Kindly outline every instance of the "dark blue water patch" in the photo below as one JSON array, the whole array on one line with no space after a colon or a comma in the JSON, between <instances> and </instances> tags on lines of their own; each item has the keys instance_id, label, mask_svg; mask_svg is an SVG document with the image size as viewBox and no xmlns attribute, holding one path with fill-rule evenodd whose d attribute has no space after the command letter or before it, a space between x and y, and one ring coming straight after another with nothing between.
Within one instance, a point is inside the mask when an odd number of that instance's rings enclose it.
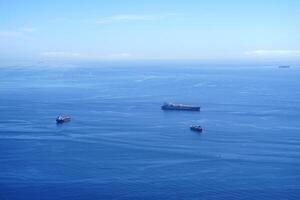
<instances>
[{"instance_id":1,"label":"dark blue water patch","mask_svg":"<svg viewBox=\"0 0 300 200\"><path fill-rule=\"evenodd\" d=\"M190 66L174 67L166 66L142 67L129 66L64 68L60 70L49 68L40 69L24 68L2 68L0 74L0 198L7 199L193 199L299 199L300 173L298 167L300 163L299 114L299 70L295 69L283 71L276 68L215 68ZM159 108L164 101L201 105L201 112L173 112L163 111ZM55 124L55 118L61 114L71 115L71 122L59 125ZM190 131L189 126L193 124L203 125L204 132L200 134Z\"/></svg>"}]
</instances>

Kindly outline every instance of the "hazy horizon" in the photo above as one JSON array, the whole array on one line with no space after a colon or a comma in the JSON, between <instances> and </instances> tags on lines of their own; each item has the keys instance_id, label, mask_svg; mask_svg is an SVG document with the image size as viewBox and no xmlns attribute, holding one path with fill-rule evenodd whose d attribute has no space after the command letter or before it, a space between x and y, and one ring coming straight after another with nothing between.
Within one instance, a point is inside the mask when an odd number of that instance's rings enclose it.
<instances>
[{"instance_id":1,"label":"hazy horizon","mask_svg":"<svg viewBox=\"0 0 300 200\"><path fill-rule=\"evenodd\" d=\"M162 2L157 0L149 2L130 1L126 2L118 0L110 1L95 1L91 0L83 2L73 1L55 1L50 2L22 1L0 1L0 60L2 64L54 62L72 63L76 62L134 60L195 60L203 62L218 63L224 62L231 63L259 63L292 64L300 62L300 37L299 32L300 26L298 9L300 5L299 1L292 0L288 1L273 1L269 0L263 2L256 0L249 2L235 0L225 1L166 1Z\"/></svg>"}]
</instances>

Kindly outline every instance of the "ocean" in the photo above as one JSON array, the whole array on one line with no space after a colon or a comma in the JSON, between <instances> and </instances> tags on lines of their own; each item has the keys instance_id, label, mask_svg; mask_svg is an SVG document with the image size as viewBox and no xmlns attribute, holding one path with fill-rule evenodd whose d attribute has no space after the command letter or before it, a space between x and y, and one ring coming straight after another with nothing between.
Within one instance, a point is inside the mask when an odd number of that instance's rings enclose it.
<instances>
[{"instance_id":1,"label":"ocean","mask_svg":"<svg viewBox=\"0 0 300 200\"><path fill-rule=\"evenodd\" d=\"M69 67L48 67L44 66L28 67L0 67L0 200L43 200L62 199L66 200L127 199L208 199L279 200L300 199L300 68L280 69L275 66L212 65L157 63L151 64L121 63L113 64L104 63ZM201 106L201 112L175 111L162 111L160 107L165 102L181 103ZM71 115L71 122L57 125L55 121L56 117L62 114ZM189 127L194 124L203 126L203 133L191 132Z\"/></svg>"}]
</instances>

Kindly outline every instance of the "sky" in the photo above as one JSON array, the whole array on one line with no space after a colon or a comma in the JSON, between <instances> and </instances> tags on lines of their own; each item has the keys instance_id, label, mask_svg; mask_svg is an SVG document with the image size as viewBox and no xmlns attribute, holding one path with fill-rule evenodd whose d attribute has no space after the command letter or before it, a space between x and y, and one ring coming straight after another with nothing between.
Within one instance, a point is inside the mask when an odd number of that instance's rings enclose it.
<instances>
[{"instance_id":1,"label":"sky","mask_svg":"<svg viewBox=\"0 0 300 200\"><path fill-rule=\"evenodd\" d=\"M15 61L34 61L69 60L85 61L112 60L174 59L208 60L216 61L231 60L276 60L291 61L300 60L300 1L296 0L179 0L153 0L149 1L141 0L87 0L83 1L75 0L18 0L0 0L0 62Z\"/></svg>"}]
</instances>

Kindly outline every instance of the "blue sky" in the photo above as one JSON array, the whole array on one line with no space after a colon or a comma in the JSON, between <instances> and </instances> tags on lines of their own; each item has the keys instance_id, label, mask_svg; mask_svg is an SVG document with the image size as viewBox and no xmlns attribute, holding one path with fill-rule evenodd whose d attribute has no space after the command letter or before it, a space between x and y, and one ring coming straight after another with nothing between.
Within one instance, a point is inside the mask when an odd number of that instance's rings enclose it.
<instances>
[{"instance_id":1,"label":"blue sky","mask_svg":"<svg viewBox=\"0 0 300 200\"><path fill-rule=\"evenodd\" d=\"M99 1L94 0L78 1L64 0L34 1L0 0L0 61L23 60L41 61L48 60L90 60L173 59L222 60L299 60L300 54L300 1L294 0L225 0L180 0L153 0L149 1L135 0L128 1L122 0Z\"/></svg>"}]
</instances>

